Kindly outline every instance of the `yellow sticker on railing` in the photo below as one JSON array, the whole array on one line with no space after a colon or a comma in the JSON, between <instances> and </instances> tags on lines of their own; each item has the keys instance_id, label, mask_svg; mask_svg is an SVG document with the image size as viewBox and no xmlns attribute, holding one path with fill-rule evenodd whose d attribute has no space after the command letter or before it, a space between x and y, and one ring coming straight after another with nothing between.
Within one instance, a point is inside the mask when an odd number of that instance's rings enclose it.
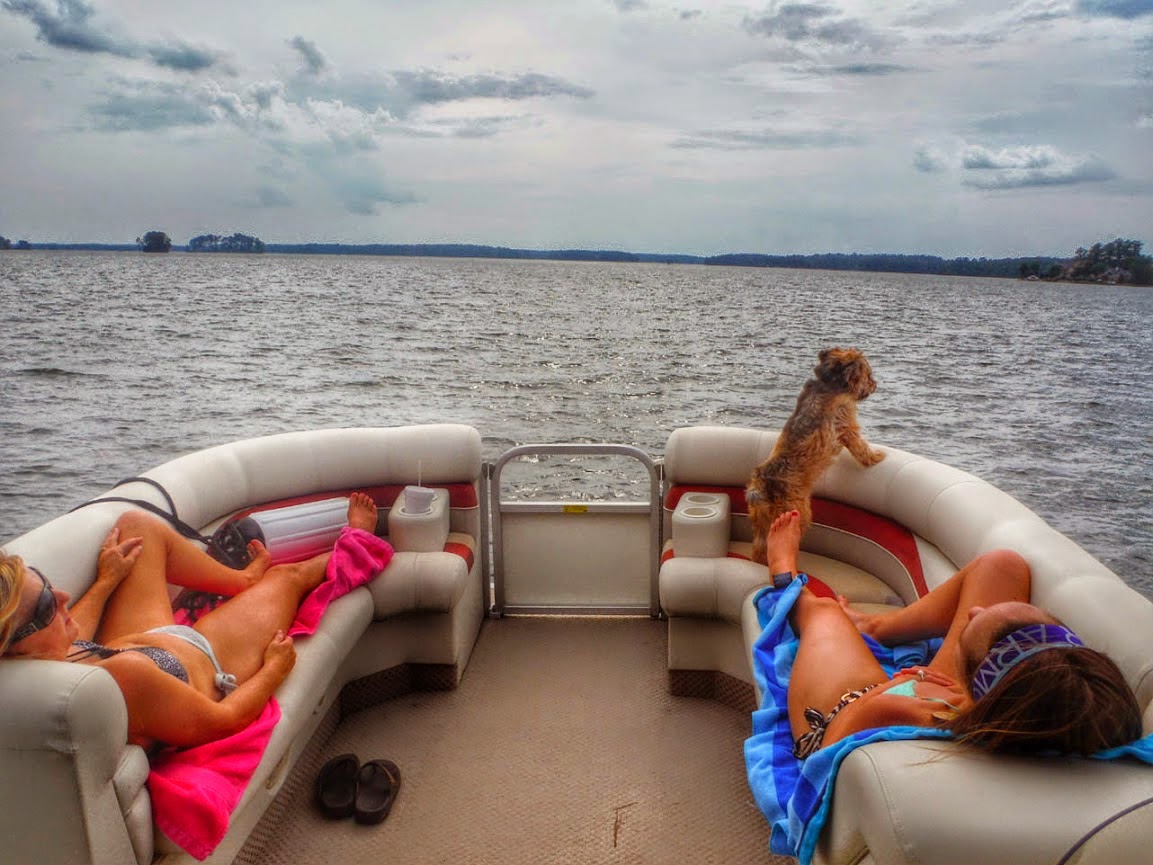
<instances>
[{"instance_id":1,"label":"yellow sticker on railing","mask_svg":"<svg viewBox=\"0 0 1153 865\"><path fill-rule=\"evenodd\" d=\"M570 514L581 514L588 513L589 509L588 505L563 505L563 513Z\"/></svg>"}]
</instances>

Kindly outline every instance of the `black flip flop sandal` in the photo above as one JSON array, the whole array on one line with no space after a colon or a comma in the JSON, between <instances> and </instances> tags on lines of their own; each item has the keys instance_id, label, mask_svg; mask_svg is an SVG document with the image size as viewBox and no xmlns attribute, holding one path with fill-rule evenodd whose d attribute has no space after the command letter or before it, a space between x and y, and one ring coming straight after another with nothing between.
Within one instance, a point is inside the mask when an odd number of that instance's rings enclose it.
<instances>
[{"instance_id":1,"label":"black flip flop sandal","mask_svg":"<svg viewBox=\"0 0 1153 865\"><path fill-rule=\"evenodd\" d=\"M354 815L358 798L358 774L361 768L358 758L352 754L343 754L329 760L322 768L315 781L315 802L318 809L328 819L343 819Z\"/></svg>"},{"instance_id":2,"label":"black flip flop sandal","mask_svg":"<svg viewBox=\"0 0 1153 865\"><path fill-rule=\"evenodd\" d=\"M355 800L354 817L359 824L376 824L381 822L387 817L396 798L401 782L400 769L390 760L372 760L361 766L357 778L357 789Z\"/></svg>"}]
</instances>

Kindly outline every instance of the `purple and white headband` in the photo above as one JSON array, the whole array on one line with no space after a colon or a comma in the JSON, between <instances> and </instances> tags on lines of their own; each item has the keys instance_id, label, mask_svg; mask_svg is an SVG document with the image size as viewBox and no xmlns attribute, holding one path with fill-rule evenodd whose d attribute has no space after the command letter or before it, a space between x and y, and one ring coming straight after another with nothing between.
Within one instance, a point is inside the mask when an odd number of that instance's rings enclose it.
<instances>
[{"instance_id":1,"label":"purple and white headband","mask_svg":"<svg viewBox=\"0 0 1153 865\"><path fill-rule=\"evenodd\" d=\"M971 682L971 691L975 699L981 699L1017 664L1043 651L1058 648L1083 648L1084 644L1074 632L1063 626L1048 624L1033 624L1016 629L994 644L978 667Z\"/></svg>"}]
</instances>

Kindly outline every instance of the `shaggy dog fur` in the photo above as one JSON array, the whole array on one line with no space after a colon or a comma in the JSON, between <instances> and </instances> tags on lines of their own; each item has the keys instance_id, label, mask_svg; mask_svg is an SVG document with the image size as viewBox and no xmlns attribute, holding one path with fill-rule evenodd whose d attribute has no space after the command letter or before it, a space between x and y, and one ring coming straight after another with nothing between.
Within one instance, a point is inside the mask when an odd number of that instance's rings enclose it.
<instances>
[{"instance_id":1,"label":"shaggy dog fur","mask_svg":"<svg viewBox=\"0 0 1153 865\"><path fill-rule=\"evenodd\" d=\"M793 413L786 423L768 459L755 468L745 491L754 535L753 561L766 565L766 541L769 528L778 515L794 509L800 512L802 533L812 522L810 497L813 485L842 449L846 447L861 466L869 467L881 461L885 454L871 448L863 437L857 419L856 404L874 392L877 387L869 364L862 352L852 348L831 348L820 352L818 365L814 369L815 376L804 384Z\"/></svg>"}]
</instances>

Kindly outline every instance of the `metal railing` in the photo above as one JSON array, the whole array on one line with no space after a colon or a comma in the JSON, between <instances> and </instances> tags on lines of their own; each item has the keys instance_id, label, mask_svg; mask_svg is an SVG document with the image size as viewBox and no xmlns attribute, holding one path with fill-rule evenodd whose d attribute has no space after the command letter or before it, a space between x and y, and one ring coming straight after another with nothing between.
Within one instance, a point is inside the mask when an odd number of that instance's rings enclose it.
<instances>
[{"instance_id":1,"label":"metal railing","mask_svg":"<svg viewBox=\"0 0 1153 865\"><path fill-rule=\"evenodd\" d=\"M660 464L642 450L628 445L604 444L531 444L514 447L505 452L489 467L487 493L492 553L493 602L489 613L497 618L505 613L564 614L647 614L653 617L660 617L659 588L659 573L662 538L661 491L662 485ZM514 605L506 604L506 572L504 519L505 515L554 515L574 518L601 515L615 516L647 514L649 518L647 562L648 576L648 604L600 603L593 597L586 603L561 602ZM546 455L575 457L596 456L619 456L634 460L644 465L649 477L649 496L646 502L627 502L501 501L502 477L508 464L526 458Z\"/></svg>"}]
</instances>

